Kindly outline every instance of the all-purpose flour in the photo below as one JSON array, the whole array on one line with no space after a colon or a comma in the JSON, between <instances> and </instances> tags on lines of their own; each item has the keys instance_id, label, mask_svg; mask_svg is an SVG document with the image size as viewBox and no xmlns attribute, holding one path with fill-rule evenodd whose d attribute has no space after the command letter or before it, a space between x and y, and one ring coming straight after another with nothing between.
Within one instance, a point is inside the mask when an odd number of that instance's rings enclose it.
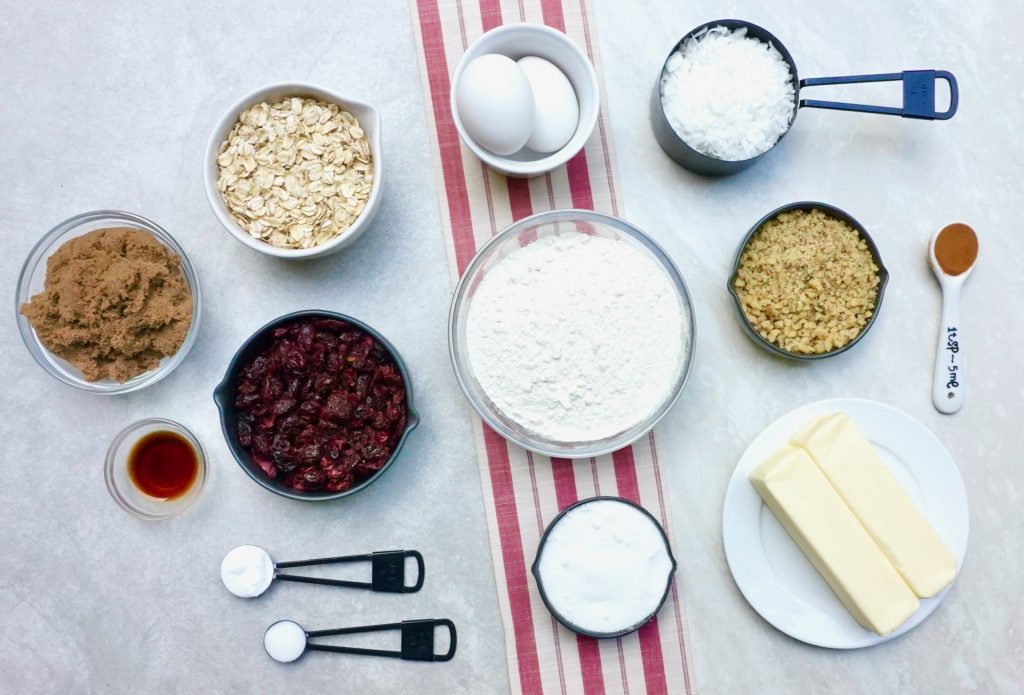
<instances>
[{"instance_id":1,"label":"all-purpose flour","mask_svg":"<svg viewBox=\"0 0 1024 695\"><path fill-rule=\"evenodd\" d=\"M487 272L472 299L467 318L467 347L471 369L491 402L510 419L543 438L561 442L595 441L623 432L654 413L670 393L678 377L685 344L683 309L672 280L653 256L629 242L572 232L544 237L508 255Z\"/></svg>"}]
</instances>

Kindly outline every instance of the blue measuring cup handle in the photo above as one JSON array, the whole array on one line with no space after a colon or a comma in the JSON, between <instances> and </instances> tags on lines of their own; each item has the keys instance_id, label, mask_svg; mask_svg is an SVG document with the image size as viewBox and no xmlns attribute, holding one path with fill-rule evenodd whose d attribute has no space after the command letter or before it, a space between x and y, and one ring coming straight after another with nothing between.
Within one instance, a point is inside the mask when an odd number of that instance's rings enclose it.
<instances>
[{"instance_id":1,"label":"blue measuring cup handle","mask_svg":"<svg viewBox=\"0 0 1024 695\"><path fill-rule=\"evenodd\" d=\"M800 88L815 86L894 81L901 81L903 85L903 108L804 99L799 100L799 106L815 108L881 114L928 120L948 120L956 113L958 105L958 88L956 78L950 72L943 70L915 70L898 73L814 78L800 80ZM950 92L950 104L945 112L935 112L935 83L939 78L947 82Z\"/></svg>"}]
</instances>

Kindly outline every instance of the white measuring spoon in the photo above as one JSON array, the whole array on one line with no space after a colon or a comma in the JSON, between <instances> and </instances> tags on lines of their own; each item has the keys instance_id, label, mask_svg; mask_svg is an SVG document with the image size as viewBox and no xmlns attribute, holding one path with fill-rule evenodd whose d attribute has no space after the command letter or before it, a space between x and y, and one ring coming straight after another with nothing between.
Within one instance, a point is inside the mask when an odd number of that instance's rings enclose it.
<instances>
[{"instance_id":1,"label":"white measuring spoon","mask_svg":"<svg viewBox=\"0 0 1024 695\"><path fill-rule=\"evenodd\" d=\"M953 224L945 226L935 233L929 243L929 258L932 269L939 282L943 295L941 319L938 335L932 394L933 403L937 410L946 414L956 413L962 406L965 396L965 365L960 318L960 297L962 287L974 266L977 258L977 243L975 243L975 255L966 269L957 274L946 273L936 258L935 245L940 235L954 227L964 227L974 236L973 230L968 225Z\"/></svg>"}]
</instances>

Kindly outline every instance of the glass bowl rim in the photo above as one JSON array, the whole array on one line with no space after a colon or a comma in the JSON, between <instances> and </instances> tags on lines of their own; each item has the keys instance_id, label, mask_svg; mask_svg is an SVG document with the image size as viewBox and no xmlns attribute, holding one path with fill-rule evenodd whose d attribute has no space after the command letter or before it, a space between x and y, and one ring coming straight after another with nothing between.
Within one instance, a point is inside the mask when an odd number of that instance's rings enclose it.
<instances>
[{"instance_id":1,"label":"glass bowl rim","mask_svg":"<svg viewBox=\"0 0 1024 695\"><path fill-rule=\"evenodd\" d=\"M196 341L201 315L202 295L198 276L188 256L172 235L155 222L135 213L110 209L101 209L78 214L64 220L47 231L33 246L22 265L17 283L15 299L15 318L24 344L35 361L52 377L65 384L86 392L101 395L116 395L138 391L163 379L182 363ZM44 255L44 251L60 238L86 225L101 220L117 221L149 233L178 257L193 299L193 309L189 329L178 351L156 367L121 383L108 381L90 382L57 369L47 358L60 359L42 344L30 322L20 312L21 306L31 299L29 287L30 279L52 254Z\"/></svg>"},{"instance_id":2,"label":"glass bowl rim","mask_svg":"<svg viewBox=\"0 0 1024 695\"><path fill-rule=\"evenodd\" d=\"M578 459L605 455L629 446L651 431L677 402L692 372L697 337L695 311L692 299L685 281L671 257L655 240L630 222L612 215L587 209L570 208L544 211L519 220L492 237L478 249L462 274L455 289L449 310L448 329L448 343L449 355L459 386L470 405L486 424L505 439L532 452L551 457ZM459 324L458 319L459 310L467 299L466 294L481 267L502 244L527 228L553 222L582 222L602 224L628 236L645 248L663 268L675 287L686 314L684 324L689 332L689 340L681 358L682 369L677 384L669 398L647 419L607 440L600 446L590 443L570 443L584 445L569 449L564 443L528 441L506 426L501 418L472 394L467 381L472 372L468 364L463 365L457 349Z\"/></svg>"},{"instance_id":3,"label":"glass bowl rim","mask_svg":"<svg viewBox=\"0 0 1024 695\"><path fill-rule=\"evenodd\" d=\"M167 418L151 417L135 421L126 426L115 435L107 449L104 464L104 480L109 493L114 501L123 509L138 518L148 521L156 521L169 519L179 515L194 505L201 495L206 485L208 469L208 459L205 449L200 441L189 428L178 422ZM143 511L131 503L122 493L114 480L113 471L117 451L133 432L150 425L161 426L183 436L194 448L197 454L197 480L189 491L191 497L185 504L173 499L169 504L172 508L166 513L160 514Z\"/></svg>"}]
</instances>

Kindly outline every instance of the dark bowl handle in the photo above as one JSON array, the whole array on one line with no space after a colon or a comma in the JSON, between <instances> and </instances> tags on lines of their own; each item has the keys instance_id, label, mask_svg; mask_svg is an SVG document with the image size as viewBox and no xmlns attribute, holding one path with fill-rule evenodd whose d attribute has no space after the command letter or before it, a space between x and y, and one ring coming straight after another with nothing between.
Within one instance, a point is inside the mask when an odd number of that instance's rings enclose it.
<instances>
[{"instance_id":1,"label":"dark bowl handle","mask_svg":"<svg viewBox=\"0 0 1024 695\"><path fill-rule=\"evenodd\" d=\"M411 402L408 402L407 407L407 412L406 433L410 432L417 428L421 422L421 417L418 411Z\"/></svg>"},{"instance_id":2,"label":"dark bowl handle","mask_svg":"<svg viewBox=\"0 0 1024 695\"><path fill-rule=\"evenodd\" d=\"M228 402L227 399L229 398L228 389L228 379L223 380L214 390L213 395L213 399L220 411L223 412Z\"/></svg>"},{"instance_id":3,"label":"dark bowl handle","mask_svg":"<svg viewBox=\"0 0 1024 695\"><path fill-rule=\"evenodd\" d=\"M806 107L880 114L927 120L948 120L956 113L958 106L958 88L956 79L950 72L942 70L915 70L898 73L814 78L807 78L800 81L800 87L876 82L899 81L903 83L903 104L902 108L802 99L798 102L800 107ZM950 90L950 104L945 112L935 112L935 84L938 79L946 80Z\"/></svg>"}]
</instances>

